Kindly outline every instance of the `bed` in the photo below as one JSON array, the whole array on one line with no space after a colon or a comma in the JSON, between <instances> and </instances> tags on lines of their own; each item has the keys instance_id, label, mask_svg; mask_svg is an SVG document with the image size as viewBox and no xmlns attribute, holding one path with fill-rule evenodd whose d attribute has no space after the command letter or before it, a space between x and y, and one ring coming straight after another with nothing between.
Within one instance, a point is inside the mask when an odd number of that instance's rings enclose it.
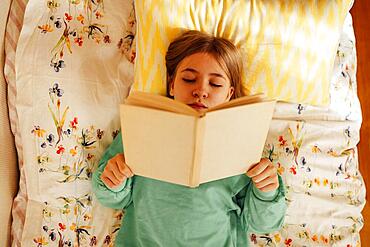
<instances>
[{"instance_id":1,"label":"bed","mask_svg":"<svg viewBox=\"0 0 370 247\"><path fill-rule=\"evenodd\" d=\"M7 100L4 112L11 129L6 137L6 145L11 147L12 153L6 154L12 167L6 174L7 203L3 204L8 230L4 238L4 246L19 246L111 246L124 213L102 207L92 195L90 185L91 173L104 150L116 135L120 125L118 121L118 105L127 95L134 76L136 25L134 4L130 1L116 1L111 3L100 1L46 1L42 3L35 1L13 0L9 5L9 16L5 31L5 63L4 67L6 82L0 87L7 90ZM252 246L361 246L359 231L363 226L362 210L365 203L365 185L359 170L357 147L362 119L356 84L356 50L351 15L347 13L336 48L334 67L330 76L330 104L325 107L302 103L278 102L270 128L263 155L273 161L286 184L288 209L284 226L279 232L264 234L249 233L248 237ZM14 185L20 183L13 202ZM9 216L11 203L13 220ZM19 179L15 171L19 168ZM25 11L24 21L22 15Z\"/></svg>"}]
</instances>

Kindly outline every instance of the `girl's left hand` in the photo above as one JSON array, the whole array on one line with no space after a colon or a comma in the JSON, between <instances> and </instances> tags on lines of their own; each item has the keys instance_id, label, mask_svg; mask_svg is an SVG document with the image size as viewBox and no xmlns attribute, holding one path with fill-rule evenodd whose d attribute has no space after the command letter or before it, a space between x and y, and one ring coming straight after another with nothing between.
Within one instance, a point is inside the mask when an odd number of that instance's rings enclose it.
<instances>
[{"instance_id":1,"label":"girl's left hand","mask_svg":"<svg viewBox=\"0 0 370 247\"><path fill-rule=\"evenodd\" d=\"M271 162L269 159L263 158L260 162L251 167L246 173L247 176L250 177L255 185L255 187L264 192L268 192L276 190L279 186L279 182L277 173L277 169L275 167Z\"/></svg>"}]
</instances>

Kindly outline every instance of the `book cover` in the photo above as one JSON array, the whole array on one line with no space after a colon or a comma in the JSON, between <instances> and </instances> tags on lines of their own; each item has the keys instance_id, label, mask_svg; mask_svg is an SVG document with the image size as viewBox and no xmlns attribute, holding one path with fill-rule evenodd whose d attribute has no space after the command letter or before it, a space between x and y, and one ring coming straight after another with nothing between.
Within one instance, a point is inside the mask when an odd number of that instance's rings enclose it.
<instances>
[{"instance_id":1,"label":"book cover","mask_svg":"<svg viewBox=\"0 0 370 247\"><path fill-rule=\"evenodd\" d=\"M171 99L163 96L139 92L133 92L120 107L122 138L126 162L134 174L164 181L192 187L196 187L203 183L245 173L250 166L258 162L261 157L275 105L275 101L263 99L261 95L247 96L230 101L210 109L206 113L201 113L183 103Z\"/></svg>"}]
</instances>

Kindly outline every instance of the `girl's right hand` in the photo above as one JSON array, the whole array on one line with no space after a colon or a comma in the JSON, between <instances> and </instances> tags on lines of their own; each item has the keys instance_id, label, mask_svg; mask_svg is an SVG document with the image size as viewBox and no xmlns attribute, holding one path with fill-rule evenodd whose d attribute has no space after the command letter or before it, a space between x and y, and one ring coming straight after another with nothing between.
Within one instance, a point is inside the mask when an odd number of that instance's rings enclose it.
<instances>
[{"instance_id":1,"label":"girl's right hand","mask_svg":"<svg viewBox=\"0 0 370 247\"><path fill-rule=\"evenodd\" d=\"M102 174L101 173L101 178L105 185L112 189L122 184L126 179L131 177L134 175L130 168L129 167L125 162L125 158L123 153L119 153L108 161L106 166Z\"/></svg>"}]
</instances>

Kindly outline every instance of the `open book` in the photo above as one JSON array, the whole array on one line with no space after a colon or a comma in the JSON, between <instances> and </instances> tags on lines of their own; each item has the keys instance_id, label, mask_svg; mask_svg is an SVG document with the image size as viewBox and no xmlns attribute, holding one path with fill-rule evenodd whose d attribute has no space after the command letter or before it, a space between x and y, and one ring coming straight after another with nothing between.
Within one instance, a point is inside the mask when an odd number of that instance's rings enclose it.
<instances>
[{"instance_id":1,"label":"open book","mask_svg":"<svg viewBox=\"0 0 370 247\"><path fill-rule=\"evenodd\" d=\"M130 167L134 174L164 181L192 187L196 187L203 183L236 175L245 173L250 166L260 161L272 116L275 104L274 100L266 100L260 95L245 96L222 104L201 113L181 102L163 96L140 92L132 92L120 107L122 138L126 162Z\"/></svg>"}]
</instances>

